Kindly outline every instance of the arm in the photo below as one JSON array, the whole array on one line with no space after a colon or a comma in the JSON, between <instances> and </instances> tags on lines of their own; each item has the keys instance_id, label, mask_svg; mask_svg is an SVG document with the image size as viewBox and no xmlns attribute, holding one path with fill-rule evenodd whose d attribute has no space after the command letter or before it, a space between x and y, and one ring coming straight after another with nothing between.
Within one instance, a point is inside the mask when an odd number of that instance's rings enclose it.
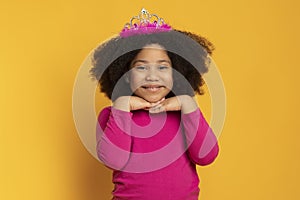
<instances>
[{"instance_id":1,"label":"arm","mask_svg":"<svg viewBox=\"0 0 300 200\"><path fill-rule=\"evenodd\" d=\"M182 116L182 122L184 129L185 136L187 141L188 149L188 153L190 157L193 162L199 165L207 165L213 162L217 156L219 151L217 140L215 136L193 98L187 95L179 95L181 96L172 97L163 101L150 109L150 112L155 113L166 111L175 111L181 110Z\"/></svg>"},{"instance_id":2,"label":"arm","mask_svg":"<svg viewBox=\"0 0 300 200\"><path fill-rule=\"evenodd\" d=\"M97 153L100 160L108 167L117 170L119 170L123 168L129 160L131 147L131 137L127 134L130 133L130 129L131 113L123 111L109 107L104 109L103 109L99 115L96 135L97 143Z\"/></svg>"},{"instance_id":3,"label":"arm","mask_svg":"<svg viewBox=\"0 0 300 200\"><path fill-rule=\"evenodd\" d=\"M125 167L129 159L131 150L132 140L130 135L131 129L132 113L129 111L140 109L146 109L152 106L152 104L138 97L130 96L123 96L116 99L113 103L113 107L103 109L98 118L97 135L97 153L100 160L107 166L114 169L119 170Z\"/></svg>"},{"instance_id":4,"label":"arm","mask_svg":"<svg viewBox=\"0 0 300 200\"><path fill-rule=\"evenodd\" d=\"M217 156L219 151L217 139L214 134L212 130L205 119L199 108L193 112L186 114L182 114L182 121L187 142L188 148L188 152L189 156L193 162L197 164L202 166L207 165L213 162Z\"/></svg>"}]
</instances>

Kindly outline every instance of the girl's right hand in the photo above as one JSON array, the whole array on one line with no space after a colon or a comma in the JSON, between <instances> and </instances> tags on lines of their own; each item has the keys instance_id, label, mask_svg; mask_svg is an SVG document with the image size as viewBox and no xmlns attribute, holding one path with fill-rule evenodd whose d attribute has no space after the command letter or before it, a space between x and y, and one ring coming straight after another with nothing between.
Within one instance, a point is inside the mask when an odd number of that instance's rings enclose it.
<instances>
[{"instance_id":1,"label":"girl's right hand","mask_svg":"<svg viewBox=\"0 0 300 200\"><path fill-rule=\"evenodd\" d=\"M141 109L148 110L151 106L152 108L152 103L149 102L139 97L135 96L131 96L130 99L130 110L137 110Z\"/></svg>"},{"instance_id":2,"label":"girl's right hand","mask_svg":"<svg viewBox=\"0 0 300 200\"><path fill-rule=\"evenodd\" d=\"M124 111L129 112L133 110L136 110L143 109L147 110L153 106L153 104L139 97L135 96L124 96L117 98L113 103L113 107L116 109Z\"/></svg>"}]
</instances>

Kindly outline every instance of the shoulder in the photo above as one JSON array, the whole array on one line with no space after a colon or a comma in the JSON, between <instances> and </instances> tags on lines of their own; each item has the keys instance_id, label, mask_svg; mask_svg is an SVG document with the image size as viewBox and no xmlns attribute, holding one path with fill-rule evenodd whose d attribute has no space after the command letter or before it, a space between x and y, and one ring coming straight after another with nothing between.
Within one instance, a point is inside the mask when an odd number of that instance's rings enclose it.
<instances>
[{"instance_id":1,"label":"shoulder","mask_svg":"<svg viewBox=\"0 0 300 200\"><path fill-rule=\"evenodd\" d=\"M110 106L103 108L98 115L98 119L105 116L110 114L111 110L111 106Z\"/></svg>"},{"instance_id":2,"label":"shoulder","mask_svg":"<svg viewBox=\"0 0 300 200\"><path fill-rule=\"evenodd\" d=\"M109 106L104 108L100 111L100 112L98 116L98 120L99 122L103 120L106 121L107 121L110 116L119 117L124 117L128 116L129 113L129 116L132 116L132 112L128 112L116 109L111 106ZM112 112L113 114L113 115L111 114Z\"/></svg>"},{"instance_id":3,"label":"shoulder","mask_svg":"<svg viewBox=\"0 0 300 200\"><path fill-rule=\"evenodd\" d=\"M102 128L105 124L106 124L109 118L111 110L111 106L110 106L103 108L98 115L98 121Z\"/></svg>"}]
</instances>

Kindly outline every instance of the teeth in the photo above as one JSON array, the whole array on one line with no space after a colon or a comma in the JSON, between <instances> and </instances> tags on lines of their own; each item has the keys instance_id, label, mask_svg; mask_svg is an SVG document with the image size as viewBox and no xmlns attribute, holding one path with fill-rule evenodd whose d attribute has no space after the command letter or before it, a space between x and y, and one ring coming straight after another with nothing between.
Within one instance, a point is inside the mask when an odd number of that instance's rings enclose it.
<instances>
[{"instance_id":1,"label":"teeth","mask_svg":"<svg viewBox=\"0 0 300 200\"><path fill-rule=\"evenodd\" d=\"M145 89L152 91L156 91L159 90L159 87L145 87Z\"/></svg>"}]
</instances>

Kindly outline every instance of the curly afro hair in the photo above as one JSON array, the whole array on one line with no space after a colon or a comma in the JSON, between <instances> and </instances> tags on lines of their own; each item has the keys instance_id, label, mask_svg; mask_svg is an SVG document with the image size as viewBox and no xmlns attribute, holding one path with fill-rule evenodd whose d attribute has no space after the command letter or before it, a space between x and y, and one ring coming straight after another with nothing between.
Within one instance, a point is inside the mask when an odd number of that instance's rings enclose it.
<instances>
[{"instance_id":1,"label":"curly afro hair","mask_svg":"<svg viewBox=\"0 0 300 200\"><path fill-rule=\"evenodd\" d=\"M192 96L196 94L204 94L202 87L205 83L201 75L207 72L210 61L210 56L214 48L213 44L205 38L199 35L190 32L178 30L173 30L169 32L156 33L130 36L131 37L123 38L117 36L100 45L94 52L92 60L93 67L91 68L90 72L93 77L97 79L100 85L100 92L103 92L107 97L113 101L119 97L133 95L128 82L126 82L123 75L130 70L130 63L145 46L151 44L158 44L163 47L164 47L172 63L173 69L180 73L182 76L173 77L174 81L172 91L168 94L166 98L173 96L186 94Z\"/></svg>"}]
</instances>

